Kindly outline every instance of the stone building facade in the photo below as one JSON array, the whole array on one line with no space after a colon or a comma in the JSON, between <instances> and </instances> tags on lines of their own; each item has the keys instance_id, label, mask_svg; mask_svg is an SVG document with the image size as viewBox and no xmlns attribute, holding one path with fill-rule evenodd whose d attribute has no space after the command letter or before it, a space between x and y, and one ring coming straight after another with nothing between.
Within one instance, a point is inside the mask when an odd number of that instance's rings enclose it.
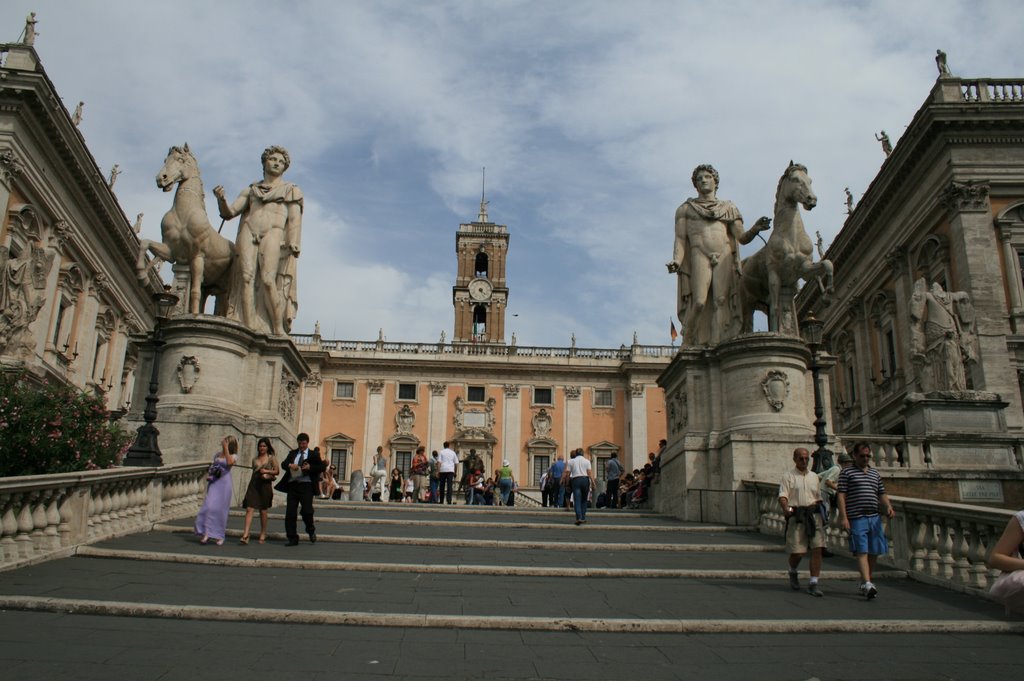
<instances>
[{"instance_id":1,"label":"stone building facade","mask_svg":"<svg viewBox=\"0 0 1024 681\"><path fill-rule=\"evenodd\" d=\"M140 286L133 266L139 242L110 187L30 44L0 45L2 88L0 92L0 229L0 306L0 363L5 370L26 369L39 380L60 380L103 395L111 411L127 410L135 378L137 354L128 337L153 327L152 295L161 285L155 274L146 286Z\"/></svg>"},{"instance_id":2,"label":"stone building facade","mask_svg":"<svg viewBox=\"0 0 1024 681\"><path fill-rule=\"evenodd\" d=\"M460 225L456 233L456 274L453 288L454 324L452 342L412 343L325 340L317 334L291 336L312 371L302 390L299 426L331 457L344 481L356 470L368 471L377 446L382 446L390 464L406 472L417 446L438 451L446 440L464 457L473 448L483 457L488 472L508 459L518 482L533 487L556 456L581 447L592 456L602 480L604 462L614 451L628 467L642 466L666 433L665 399L655 380L675 354L673 347L634 344L616 349L591 349L572 347L523 347L504 339L504 315L509 293L504 269L509 245L508 227L490 222L484 202L476 221Z\"/></svg>"},{"instance_id":3,"label":"stone building facade","mask_svg":"<svg viewBox=\"0 0 1024 681\"><path fill-rule=\"evenodd\" d=\"M831 374L832 423L846 445L859 437L878 443L877 462L892 473L895 492L958 501L972 499L961 482L971 477L998 496L993 476L1005 480L1021 477L1021 436L1024 426L1021 387L1024 365L1024 295L1021 260L1024 249L1024 79L969 79L943 74L939 79L824 256L835 262L835 298L826 301L815 287L805 287L797 300L801 317L812 311L823 321L836 362ZM943 478L941 460L930 451L950 435L921 439L912 420L914 394L928 390L919 382L921 355L913 344L916 318L912 304L916 284L921 291L936 284L949 293L966 292L974 314L956 323L976 328L973 356L964 365L967 392L996 394L1005 405L998 415L1004 421L991 436L1008 456L979 449L959 460L960 472ZM913 449L920 449L924 470L910 471ZM915 486L899 480L932 471ZM963 431L972 431L975 426L964 421Z\"/></svg>"}]
</instances>

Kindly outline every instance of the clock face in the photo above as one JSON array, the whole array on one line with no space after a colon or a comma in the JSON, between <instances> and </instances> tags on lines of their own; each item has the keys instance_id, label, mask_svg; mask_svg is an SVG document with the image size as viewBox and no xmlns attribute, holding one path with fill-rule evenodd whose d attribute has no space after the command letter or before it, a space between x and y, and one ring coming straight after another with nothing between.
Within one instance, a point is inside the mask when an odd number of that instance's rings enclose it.
<instances>
[{"instance_id":1,"label":"clock face","mask_svg":"<svg viewBox=\"0 0 1024 681\"><path fill-rule=\"evenodd\" d=\"M468 289L471 299L478 301L486 301L490 296L492 291L492 287L490 283L483 279L475 279L469 283Z\"/></svg>"}]
</instances>

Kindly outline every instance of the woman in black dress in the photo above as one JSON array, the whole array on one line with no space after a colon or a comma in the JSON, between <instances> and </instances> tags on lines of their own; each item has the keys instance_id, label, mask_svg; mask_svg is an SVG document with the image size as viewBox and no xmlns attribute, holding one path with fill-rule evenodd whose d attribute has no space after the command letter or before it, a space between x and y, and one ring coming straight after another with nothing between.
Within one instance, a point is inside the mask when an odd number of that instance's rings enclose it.
<instances>
[{"instance_id":1,"label":"woman in black dress","mask_svg":"<svg viewBox=\"0 0 1024 681\"><path fill-rule=\"evenodd\" d=\"M273 492L272 484L274 480L280 473L280 467L275 457L273 448L268 438L264 437L258 440L258 454L252 463L252 475L243 500L243 505L246 509L243 534L240 540L240 544L248 544L254 509L260 511L261 528L259 543L264 544L266 537L268 518L268 510L272 506Z\"/></svg>"},{"instance_id":2,"label":"woman in black dress","mask_svg":"<svg viewBox=\"0 0 1024 681\"><path fill-rule=\"evenodd\" d=\"M392 470L389 485L389 501L394 502L398 502L402 501L403 495L404 481L401 470L397 467Z\"/></svg>"}]
</instances>

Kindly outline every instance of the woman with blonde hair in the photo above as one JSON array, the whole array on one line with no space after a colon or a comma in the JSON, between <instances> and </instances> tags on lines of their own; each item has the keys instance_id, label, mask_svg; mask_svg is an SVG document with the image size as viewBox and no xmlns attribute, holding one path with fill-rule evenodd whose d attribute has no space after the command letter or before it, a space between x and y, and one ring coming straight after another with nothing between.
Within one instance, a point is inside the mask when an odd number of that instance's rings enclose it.
<instances>
[{"instance_id":1,"label":"woman with blonde hair","mask_svg":"<svg viewBox=\"0 0 1024 681\"><path fill-rule=\"evenodd\" d=\"M194 534L202 535L201 544L207 544L212 537L218 546L223 545L224 541L232 494L231 468L234 464L238 449L238 444L235 436L226 436L221 443L221 451L216 453L207 473L208 486L206 496L194 524Z\"/></svg>"},{"instance_id":2,"label":"woman with blonde hair","mask_svg":"<svg viewBox=\"0 0 1024 681\"><path fill-rule=\"evenodd\" d=\"M265 543L268 523L268 509L272 506L273 496L272 483L280 473L280 467L269 438L263 437L258 440L258 452L252 463L252 475L243 500L243 505L246 509L246 513L243 532L240 543L244 545L249 543L250 530L255 510L259 510L261 525L259 544Z\"/></svg>"}]
</instances>

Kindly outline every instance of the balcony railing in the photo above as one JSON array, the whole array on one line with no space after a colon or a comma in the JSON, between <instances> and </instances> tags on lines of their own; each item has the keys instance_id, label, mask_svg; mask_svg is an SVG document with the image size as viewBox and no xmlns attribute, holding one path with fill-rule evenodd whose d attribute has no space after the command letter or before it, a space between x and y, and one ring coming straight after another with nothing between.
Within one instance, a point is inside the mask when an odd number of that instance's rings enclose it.
<instances>
[{"instance_id":1,"label":"balcony railing","mask_svg":"<svg viewBox=\"0 0 1024 681\"><path fill-rule=\"evenodd\" d=\"M1024 102L1024 79L978 79L976 80L961 80L960 86L963 100L969 102L1019 102Z\"/></svg>"}]
</instances>

